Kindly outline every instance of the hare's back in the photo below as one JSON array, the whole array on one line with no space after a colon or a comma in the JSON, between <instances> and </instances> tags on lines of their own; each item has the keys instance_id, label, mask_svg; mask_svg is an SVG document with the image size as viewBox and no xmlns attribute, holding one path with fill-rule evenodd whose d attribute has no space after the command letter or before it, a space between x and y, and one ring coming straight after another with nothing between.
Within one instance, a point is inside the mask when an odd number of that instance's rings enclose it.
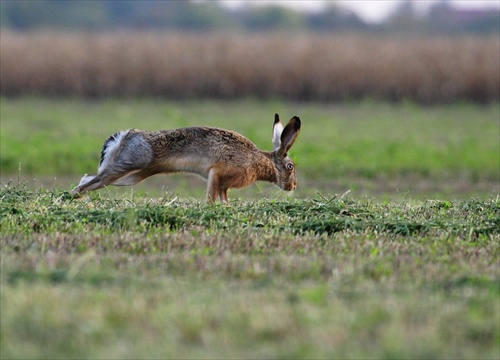
<instances>
[{"instance_id":1,"label":"hare's back","mask_svg":"<svg viewBox=\"0 0 500 360\"><path fill-rule=\"evenodd\" d=\"M251 154L259 150L250 140L233 131L210 127L188 127L177 129L148 132L141 133L151 145L155 154L159 156L163 156L167 155L172 156L195 155L202 157L219 158L233 158L237 155Z\"/></svg>"},{"instance_id":2,"label":"hare's back","mask_svg":"<svg viewBox=\"0 0 500 360\"><path fill-rule=\"evenodd\" d=\"M151 165L158 172L173 172L180 171L196 173L207 178L211 168L218 167L234 173L240 172L247 168L251 167L258 157L259 149L249 140L235 132L216 128L204 127L190 127L186 128L150 132L140 131L136 133L149 143L153 151L154 159Z\"/></svg>"}]
</instances>

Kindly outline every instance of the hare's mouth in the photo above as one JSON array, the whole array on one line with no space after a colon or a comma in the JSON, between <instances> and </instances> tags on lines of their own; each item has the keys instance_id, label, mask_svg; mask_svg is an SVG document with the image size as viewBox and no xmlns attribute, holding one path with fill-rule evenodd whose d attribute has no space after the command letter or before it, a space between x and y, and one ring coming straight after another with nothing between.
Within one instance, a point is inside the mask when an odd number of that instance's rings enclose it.
<instances>
[{"instance_id":1,"label":"hare's mouth","mask_svg":"<svg viewBox=\"0 0 500 360\"><path fill-rule=\"evenodd\" d=\"M282 189L286 191L292 191L296 189L297 185L294 183L284 183Z\"/></svg>"}]
</instances>

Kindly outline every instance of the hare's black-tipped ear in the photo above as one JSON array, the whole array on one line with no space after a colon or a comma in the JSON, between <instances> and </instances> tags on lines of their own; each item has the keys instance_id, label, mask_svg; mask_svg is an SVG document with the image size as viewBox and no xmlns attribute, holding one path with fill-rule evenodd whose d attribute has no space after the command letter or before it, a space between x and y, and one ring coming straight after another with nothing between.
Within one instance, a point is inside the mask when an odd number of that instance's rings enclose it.
<instances>
[{"instance_id":1,"label":"hare's black-tipped ear","mask_svg":"<svg viewBox=\"0 0 500 360\"><path fill-rule=\"evenodd\" d=\"M300 131L301 123L300 117L294 116L288 123L282 132L280 138L281 142L281 146L279 148L278 153L280 157L285 157L288 151L291 147L295 141Z\"/></svg>"},{"instance_id":2,"label":"hare's black-tipped ear","mask_svg":"<svg viewBox=\"0 0 500 360\"><path fill-rule=\"evenodd\" d=\"M284 128L281 122L279 115L276 113L274 118L273 131L273 136L272 140L273 144L273 151L275 151L279 149L281 145L281 135L283 131Z\"/></svg>"}]
</instances>

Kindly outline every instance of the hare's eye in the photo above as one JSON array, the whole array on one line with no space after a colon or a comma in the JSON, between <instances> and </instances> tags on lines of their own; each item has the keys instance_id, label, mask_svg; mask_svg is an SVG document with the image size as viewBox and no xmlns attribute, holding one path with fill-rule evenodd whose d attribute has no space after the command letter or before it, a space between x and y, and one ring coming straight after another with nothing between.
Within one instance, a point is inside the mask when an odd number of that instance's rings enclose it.
<instances>
[{"instance_id":1,"label":"hare's eye","mask_svg":"<svg viewBox=\"0 0 500 360\"><path fill-rule=\"evenodd\" d=\"M287 163L286 166L287 170L289 170L289 171L293 170L294 166L292 163Z\"/></svg>"}]
</instances>

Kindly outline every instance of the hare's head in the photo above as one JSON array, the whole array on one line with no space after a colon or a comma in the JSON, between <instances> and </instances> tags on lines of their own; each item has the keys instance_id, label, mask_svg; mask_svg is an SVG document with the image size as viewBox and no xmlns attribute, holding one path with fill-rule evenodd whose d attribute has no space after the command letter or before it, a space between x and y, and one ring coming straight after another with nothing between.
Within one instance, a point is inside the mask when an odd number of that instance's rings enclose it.
<instances>
[{"instance_id":1,"label":"hare's head","mask_svg":"<svg viewBox=\"0 0 500 360\"><path fill-rule=\"evenodd\" d=\"M288 191L294 190L297 186L297 181L295 165L291 158L287 154L297 137L300 131L301 122L299 117L294 116L284 128L283 125L278 114L275 114L275 118L273 128L273 151L272 153L273 161L277 170L277 180L276 184L282 189Z\"/></svg>"}]
</instances>

